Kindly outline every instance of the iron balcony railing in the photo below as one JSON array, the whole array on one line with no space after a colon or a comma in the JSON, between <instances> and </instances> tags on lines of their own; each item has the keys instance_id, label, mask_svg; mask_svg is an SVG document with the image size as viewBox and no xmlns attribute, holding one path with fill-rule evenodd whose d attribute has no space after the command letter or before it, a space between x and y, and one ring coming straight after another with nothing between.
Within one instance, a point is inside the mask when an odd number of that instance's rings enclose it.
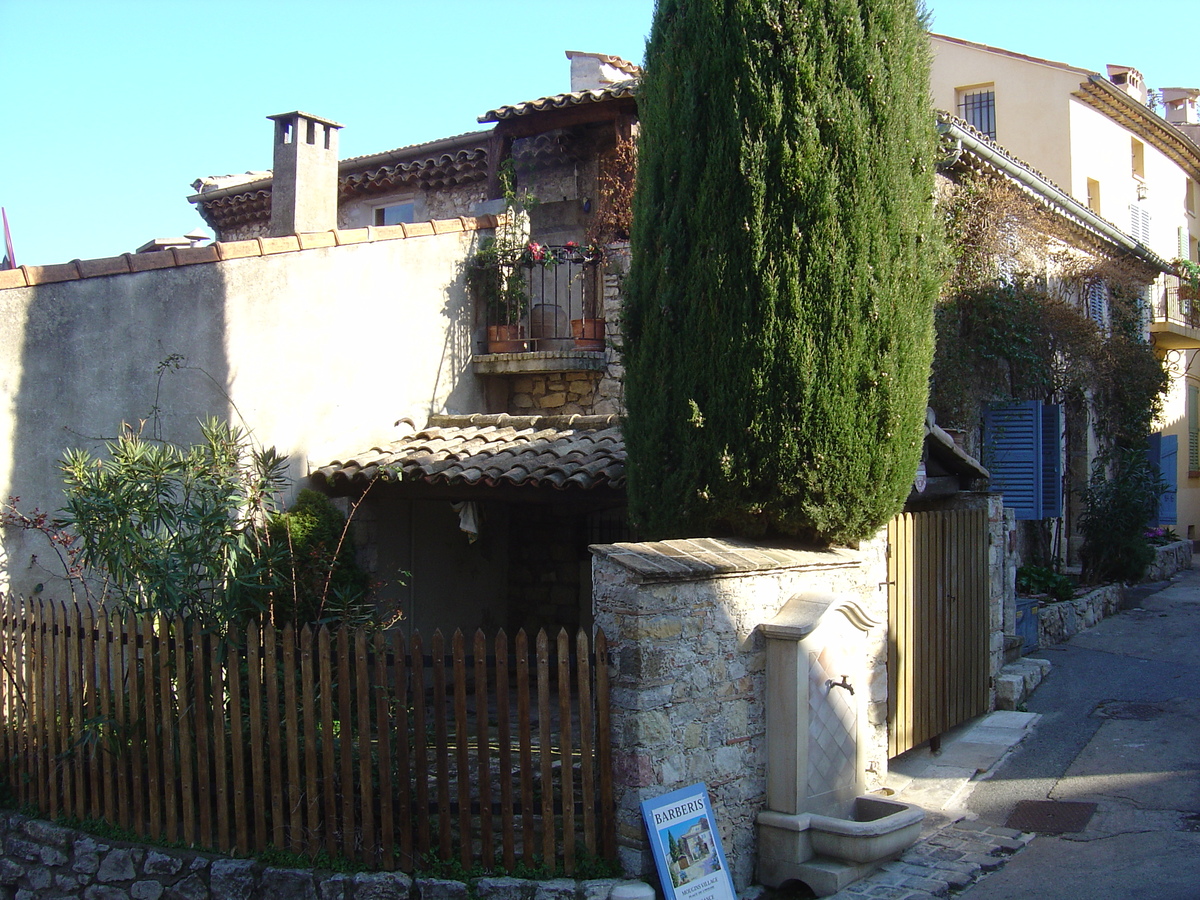
<instances>
[{"instance_id":1,"label":"iron balcony railing","mask_svg":"<svg viewBox=\"0 0 1200 900\"><path fill-rule=\"evenodd\" d=\"M1152 308L1152 315L1154 323L1170 323L1200 330L1200 299L1194 290L1186 286L1169 286L1158 297Z\"/></svg>"},{"instance_id":2,"label":"iron balcony railing","mask_svg":"<svg viewBox=\"0 0 1200 900\"><path fill-rule=\"evenodd\" d=\"M487 352L520 352L569 349L604 350L603 273L604 253L602 249L582 246L574 242L554 246L531 241L508 259L487 263L498 268L492 280L493 288L486 296L476 298L486 304Z\"/></svg>"}]
</instances>

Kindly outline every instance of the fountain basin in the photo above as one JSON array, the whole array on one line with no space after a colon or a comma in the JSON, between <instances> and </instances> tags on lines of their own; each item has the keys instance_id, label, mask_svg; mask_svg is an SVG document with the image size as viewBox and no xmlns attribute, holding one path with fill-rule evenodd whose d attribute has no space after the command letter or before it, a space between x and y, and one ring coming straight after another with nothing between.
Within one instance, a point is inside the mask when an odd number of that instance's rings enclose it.
<instances>
[{"instance_id":1,"label":"fountain basin","mask_svg":"<svg viewBox=\"0 0 1200 900\"><path fill-rule=\"evenodd\" d=\"M854 799L850 819L843 819L814 814L809 817L809 837L814 854L861 864L889 858L908 848L917 840L925 813L920 807L876 797L860 796Z\"/></svg>"}]
</instances>

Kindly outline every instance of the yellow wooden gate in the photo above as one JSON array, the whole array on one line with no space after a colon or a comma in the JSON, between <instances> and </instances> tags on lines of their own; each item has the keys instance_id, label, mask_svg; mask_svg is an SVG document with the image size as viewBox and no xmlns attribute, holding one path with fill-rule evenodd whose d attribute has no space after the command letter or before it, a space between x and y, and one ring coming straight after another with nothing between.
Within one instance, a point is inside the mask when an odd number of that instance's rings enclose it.
<instances>
[{"instance_id":1,"label":"yellow wooden gate","mask_svg":"<svg viewBox=\"0 0 1200 900\"><path fill-rule=\"evenodd\" d=\"M889 756L897 755L987 711L988 685L989 580L987 563L988 525L986 509L901 513L889 523L889 663Z\"/></svg>"}]
</instances>

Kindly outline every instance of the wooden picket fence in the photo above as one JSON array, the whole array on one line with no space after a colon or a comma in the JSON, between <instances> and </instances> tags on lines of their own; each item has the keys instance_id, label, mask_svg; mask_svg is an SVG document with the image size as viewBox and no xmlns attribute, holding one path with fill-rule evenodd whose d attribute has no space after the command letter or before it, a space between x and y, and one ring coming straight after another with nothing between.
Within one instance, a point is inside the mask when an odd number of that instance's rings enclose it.
<instances>
[{"instance_id":1,"label":"wooden picket fence","mask_svg":"<svg viewBox=\"0 0 1200 900\"><path fill-rule=\"evenodd\" d=\"M382 869L412 871L431 858L512 871L518 862L574 872L578 847L598 858L615 859L605 635L598 632L593 649L582 630L572 641L564 630L553 643L542 630L531 647L523 630L511 640L501 631L490 641L479 631L469 644L459 631L448 642L436 631L426 645L420 634L251 624L243 634L208 634L196 623L83 609L65 603L38 601L0 609L0 751L17 798L50 818L101 819L145 837L245 855L271 846L311 857L326 853Z\"/></svg>"}]
</instances>

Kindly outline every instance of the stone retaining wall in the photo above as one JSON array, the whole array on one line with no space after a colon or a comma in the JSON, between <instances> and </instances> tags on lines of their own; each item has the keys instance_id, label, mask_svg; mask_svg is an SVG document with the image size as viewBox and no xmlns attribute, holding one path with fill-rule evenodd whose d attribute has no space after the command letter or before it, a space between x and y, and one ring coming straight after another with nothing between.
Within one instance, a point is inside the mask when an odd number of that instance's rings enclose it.
<instances>
[{"instance_id":1,"label":"stone retaining wall","mask_svg":"<svg viewBox=\"0 0 1200 900\"><path fill-rule=\"evenodd\" d=\"M1124 595L1124 585L1109 583L1073 600L1044 604L1039 611L1039 647L1049 647L1066 641L1079 632L1095 626L1104 618L1119 612Z\"/></svg>"},{"instance_id":2,"label":"stone retaining wall","mask_svg":"<svg viewBox=\"0 0 1200 900\"><path fill-rule=\"evenodd\" d=\"M1155 548L1155 558L1148 568L1142 579L1143 582L1154 582L1168 579L1181 570L1191 568L1193 551L1192 542L1184 540Z\"/></svg>"},{"instance_id":3,"label":"stone retaining wall","mask_svg":"<svg viewBox=\"0 0 1200 900\"><path fill-rule=\"evenodd\" d=\"M57 900L62 897L89 900L381 900L607 900L617 879L532 881L503 877L473 879L470 883L411 877L399 871L347 874L319 870L272 867L253 860L104 840L84 832L11 812L0 812L0 898L19 900Z\"/></svg>"},{"instance_id":4,"label":"stone retaining wall","mask_svg":"<svg viewBox=\"0 0 1200 900\"><path fill-rule=\"evenodd\" d=\"M1074 600L1042 604L1039 611L1039 647L1047 647L1067 641L1076 634L1094 626L1107 617L1120 611L1124 596L1124 586L1119 583L1102 586ZM1143 583L1167 580L1180 571L1192 567L1192 544L1188 541L1181 541L1155 548L1155 558L1142 579Z\"/></svg>"}]
</instances>

